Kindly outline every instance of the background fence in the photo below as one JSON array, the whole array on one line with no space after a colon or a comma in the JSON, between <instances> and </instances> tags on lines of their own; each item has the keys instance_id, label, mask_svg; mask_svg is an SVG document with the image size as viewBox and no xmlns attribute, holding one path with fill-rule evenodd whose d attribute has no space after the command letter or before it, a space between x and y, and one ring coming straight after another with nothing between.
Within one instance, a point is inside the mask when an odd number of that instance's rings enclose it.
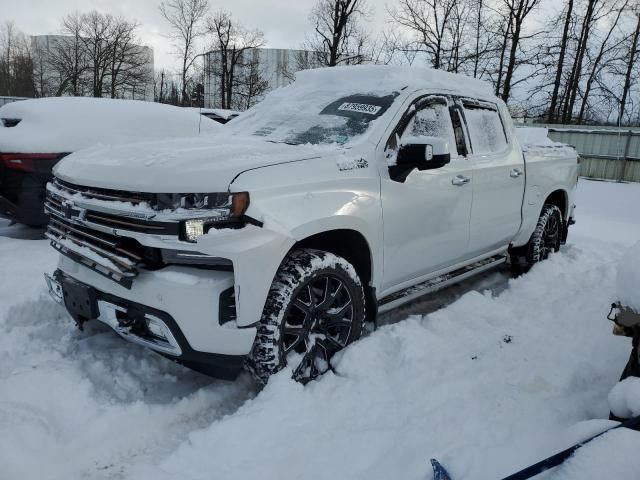
<instances>
[{"instance_id":1,"label":"background fence","mask_svg":"<svg viewBox=\"0 0 640 480\"><path fill-rule=\"evenodd\" d=\"M594 127L559 125L539 125L548 128L548 137L552 140L574 146L581 156L580 175L585 177L624 181L640 182L640 128Z\"/></svg>"}]
</instances>

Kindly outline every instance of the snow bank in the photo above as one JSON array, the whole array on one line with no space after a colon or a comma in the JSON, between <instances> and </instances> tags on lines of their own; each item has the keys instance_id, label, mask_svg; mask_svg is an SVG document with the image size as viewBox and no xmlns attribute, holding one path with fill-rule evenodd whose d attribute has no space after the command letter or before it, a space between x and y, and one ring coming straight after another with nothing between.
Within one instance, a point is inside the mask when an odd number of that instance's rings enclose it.
<instances>
[{"instance_id":1,"label":"snow bank","mask_svg":"<svg viewBox=\"0 0 640 480\"><path fill-rule=\"evenodd\" d=\"M640 312L640 241L630 248L629 248L621 260L618 265L617 282L617 295L616 299L624 305Z\"/></svg>"},{"instance_id":2,"label":"snow bank","mask_svg":"<svg viewBox=\"0 0 640 480\"><path fill-rule=\"evenodd\" d=\"M638 455L638 447L640 443L640 432L624 429L616 429L582 447L550 476L540 478L559 480L637 480L640 475L640 455Z\"/></svg>"},{"instance_id":3,"label":"snow bank","mask_svg":"<svg viewBox=\"0 0 640 480\"><path fill-rule=\"evenodd\" d=\"M628 377L617 384L610 392L608 397L610 409L613 414L621 418L628 418L640 415L640 378L636 377Z\"/></svg>"},{"instance_id":4,"label":"snow bank","mask_svg":"<svg viewBox=\"0 0 640 480\"><path fill-rule=\"evenodd\" d=\"M0 129L0 152L43 153L71 152L97 144L109 145L159 139L197 136L200 128L201 135L211 133L220 128L219 124L208 119L203 119L192 110L152 102L79 97L52 97L10 103L0 108L0 118L14 118L22 121L14 127Z\"/></svg>"},{"instance_id":5,"label":"snow bank","mask_svg":"<svg viewBox=\"0 0 640 480\"><path fill-rule=\"evenodd\" d=\"M548 129L540 127L516 127L515 130L517 138L522 146L529 145L536 145L540 146L544 145L551 146L561 144L554 142L548 138Z\"/></svg>"},{"instance_id":6,"label":"snow bank","mask_svg":"<svg viewBox=\"0 0 640 480\"><path fill-rule=\"evenodd\" d=\"M193 479L305 479L430 480L429 457L439 458L456 480L496 480L609 427L607 396L629 356L629 339L612 336L605 314L616 289L616 265L625 249L617 240L634 236L640 223L639 210L621 207L640 195L640 185L581 181L578 189L579 223L571 230L566 248L519 279L493 272L496 287L487 292L469 292L452 303L442 294L430 299L440 308L433 313L416 315L381 329L348 348L335 362L336 372L304 387L289 380L290 372L280 372L260 393L246 375L236 383L216 382L124 341L99 323L87 323L85 334L75 330L71 318L46 295L41 273L55 267L56 254L46 241L29 242L0 238L0 477L21 480L113 479L134 480ZM549 477L564 480L637 479L639 434L618 429L585 446ZM608 211L613 222L601 223Z\"/></svg>"}]
</instances>

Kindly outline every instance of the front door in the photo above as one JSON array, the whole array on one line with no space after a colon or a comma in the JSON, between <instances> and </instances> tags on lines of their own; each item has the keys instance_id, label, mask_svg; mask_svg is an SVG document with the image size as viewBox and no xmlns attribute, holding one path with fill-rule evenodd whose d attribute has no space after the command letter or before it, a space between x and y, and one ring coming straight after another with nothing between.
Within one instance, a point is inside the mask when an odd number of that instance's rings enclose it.
<instances>
[{"instance_id":1,"label":"front door","mask_svg":"<svg viewBox=\"0 0 640 480\"><path fill-rule=\"evenodd\" d=\"M384 224L384 272L383 291L396 290L429 273L462 261L467 257L473 182L473 171L467 158L464 135L458 113L452 109L450 100L442 96L427 96L419 99L410 107L398 126L396 133L392 135L386 148L387 153L397 151L398 141L408 137L430 136L444 138L448 143L452 161L443 167L422 171L414 170L405 178L394 178L393 168L388 176L383 172L381 189Z\"/></svg>"}]
</instances>

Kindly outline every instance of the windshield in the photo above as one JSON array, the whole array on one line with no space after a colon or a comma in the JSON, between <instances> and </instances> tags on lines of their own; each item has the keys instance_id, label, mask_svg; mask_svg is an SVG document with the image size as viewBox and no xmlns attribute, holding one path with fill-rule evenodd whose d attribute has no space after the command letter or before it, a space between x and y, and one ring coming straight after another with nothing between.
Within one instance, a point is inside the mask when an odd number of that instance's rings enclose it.
<instances>
[{"instance_id":1,"label":"windshield","mask_svg":"<svg viewBox=\"0 0 640 480\"><path fill-rule=\"evenodd\" d=\"M398 93L382 96L370 94L357 94L339 97L335 92L307 92L303 95L294 89L285 88L271 95L265 100L236 119L229 126L237 135L251 135L271 142L293 144L346 144L364 136L375 121L385 113L398 95ZM285 93L293 93L293 95L282 95Z\"/></svg>"}]
</instances>

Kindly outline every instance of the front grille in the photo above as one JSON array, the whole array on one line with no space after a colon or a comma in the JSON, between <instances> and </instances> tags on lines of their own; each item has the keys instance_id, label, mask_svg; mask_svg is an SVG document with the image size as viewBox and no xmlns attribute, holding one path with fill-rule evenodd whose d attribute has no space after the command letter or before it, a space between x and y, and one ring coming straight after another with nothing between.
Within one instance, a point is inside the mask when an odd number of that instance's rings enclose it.
<instances>
[{"instance_id":1,"label":"front grille","mask_svg":"<svg viewBox=\"0 0 640 480\"><path fill-rule=\"evenodd\" d=\"M57 217L51 217L46 235L51 241L53 247L61 253L81 263L124 286L130 288L133 280L138 274L138 266L143 259L143 247L138 244L139 248L129 239L96 231L70 222Z\"/></svg>"},{"instance_id":2,"label":"front grille","mask_svg":"<svg viewBox=\"0 0 640 480\"><path fill-rule=\"evenodd\" d=\"M137 205L142 205L151 206L154 200L154 194L137 192L129 192L117 190L99 188L82 186L77 185L66 182L58 178L54 178L53 184L56 188L70 195L81 194L83 198L110 201L115 201L128 202Z\"/></svg>"},{"instance_id":3,"label":"front grille","mask_svg":"<svg viewBox=\"0 0 640 480\"><path fill-rule=\"evenodd\" d=\"M138 269L143 266L150 269L160 268L162 264L160 249L142 246L137 240L126 235L126 231L178 236L178 222L155 222L146 218L134 218L127 216L131 213L127 210L121 215L103 212L107 209L117 207L119 201L130 204L141 205L146 201L138 193L116 192L124 195L107 194L104 190L75 186L57 179L47 189L45 208L50 217L46 235L51 241L52 246L62 254L117 282L127 288L131 288L133 280L138 274ZM95 203L95 209L90 208Z\"/></svg>"},{"instance_id":4,"label":"front grille","mask_svg":"<svg viewBox=\"0 0 640 480\"><path fill-rule=\"evenodd\" d=\"M112 230L127 230L141 233L162 235L179 236L179 222L161 222L150 219L155 213L144 214L146 213L127 212L126 216L103 212L99 205L103 202L121 202L138 206L148 207L152 194L135 193L112 190L97 189L73 185L55 178L51 187L47 189L47 201L44 207L47 214L62 218L80 215L80 209L71 207L70 211L64 198L79 196L80 200L97 201L95 210L87 209L82 214L82 220Z\"/></svg>"}]
</instances>

